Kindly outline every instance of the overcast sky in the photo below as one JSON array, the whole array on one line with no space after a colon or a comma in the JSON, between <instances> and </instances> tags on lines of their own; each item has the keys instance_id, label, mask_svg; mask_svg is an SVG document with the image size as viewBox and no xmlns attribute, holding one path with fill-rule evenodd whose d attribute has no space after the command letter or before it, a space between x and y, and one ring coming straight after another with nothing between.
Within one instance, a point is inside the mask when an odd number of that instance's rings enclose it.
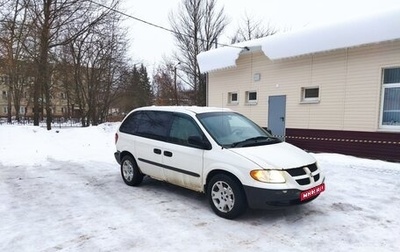
<instances>
[{"instance_id":1,"label":"overcast sky","mask_svg":"<svg viewBox=\"0 0 400 252\"><path fill-rule=\"evenodd\" d=\"M264 20L267 27L268 24L281 30L292 30L301 28L305 26L317 25L349 19L370 14L378 11L382 11L395 8L400 8L400 0L248 0L244 1L230 0L217 0L219 6L225 8L225 13L230 21L226 31L226 36L232 36L235 30L246 15ZM174 43L172 35L168 32L131 19L125 23L129 28L130 44L131 48L129 57L132 57L135 63L143 62L146 66L151 68L162 60L163 56L169 56L174 48ZM122 11L128 14L155 24L170 28L168 18L169 12L176 11L182 0L122 0L123 4ZM227 37L219 39L221 43L228 43L229 41Z\"/></svg>"}]
</instances>

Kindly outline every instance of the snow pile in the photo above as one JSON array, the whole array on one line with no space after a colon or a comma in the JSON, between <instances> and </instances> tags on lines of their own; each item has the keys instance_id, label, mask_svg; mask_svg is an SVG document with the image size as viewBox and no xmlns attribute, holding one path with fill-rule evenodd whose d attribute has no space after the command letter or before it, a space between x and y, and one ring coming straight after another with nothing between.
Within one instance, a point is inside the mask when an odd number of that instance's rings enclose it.
<instances>
[{"instance_id":1,"label":"snow pile","mask_svg":"<svg viewBox=\"0 0 400 252\"><path fill-rule=\"evenodd\" d=\"M113 156L98 154L108 152L112 154L115 150L114 141L114 134L119 123L103 124L97 127L79 128L54 128L49 132L45 127L0 125L0 137L1 141L0 148L1 158L0 162L4 165L42 165L52 159L63 161L76 161L89 160L107 162L113 162Z\"/></svg>"}]
</instances>

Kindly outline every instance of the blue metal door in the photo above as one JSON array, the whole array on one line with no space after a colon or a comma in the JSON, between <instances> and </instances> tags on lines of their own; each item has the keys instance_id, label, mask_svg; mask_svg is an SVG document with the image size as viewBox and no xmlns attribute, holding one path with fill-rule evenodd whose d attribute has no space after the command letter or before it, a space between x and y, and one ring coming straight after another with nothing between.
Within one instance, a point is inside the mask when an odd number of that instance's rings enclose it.
<instances>
[{"instance_id":1,"label":"blue metal door","mask_svg":"<svg viewBox=\"0 0 400 252\"><path fill-rule=\"evenodd\" d=\"M278 96L269 96L268 105L268 127L271 131L273 135L283 140L285 139L285 123L286 101L286 95L280 95Z\"/></svg>"}]
</instances>

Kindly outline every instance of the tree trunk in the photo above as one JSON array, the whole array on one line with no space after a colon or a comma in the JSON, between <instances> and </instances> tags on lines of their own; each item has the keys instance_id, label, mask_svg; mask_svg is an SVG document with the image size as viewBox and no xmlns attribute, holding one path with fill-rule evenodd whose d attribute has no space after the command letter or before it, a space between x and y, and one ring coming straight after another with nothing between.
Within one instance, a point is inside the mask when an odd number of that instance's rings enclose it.
<instances>
[{"instance_id":1,"label":"tree trunk","mask_svg":"<svg viewBox=\"0 0 400 252\"><path fill-rule=\"evenodd\" d=\"M39 77L38 75L34 83L34 87L33 102L33 107L34 113L33 118L34 122L34 126L39 126L39 97L41 88L40 87L40 82Z\"/></svg>"},{"instance_id":2,"label":"tree trunk","mask_svg":"<svg viewBox=\"0 0 400 252\"><path fill-rule=\"evenodd\" d=\"M40 42L40 54L38 68L38 79L40 84L43 88L45 97L46 115L47 119L46 121L47 129L51 131L51 119L50 96L48 72L48 54L49 50L50 18L50 7L52 3L51 1L47 1L44 5L44 23L41 31Z\"/></svg>"},{"instance_id":3,"label":"tree trunk","mask_svg":"<svg viewBox=\"0 0 400 252\"><path fill-rule=\"evenodd\" d=\"M52 116L51 103L50 96L50 92L49 87L45 87L45 95L46 103L45 101L46 111L46 124L47 130L51 130ZM46 84L45 86L47 86Z\"/></svg>"},{"instance_id":4,"label":"tree trunk","mask_svg":"<svg viewBox=\"0 0 400 252\"><path fill-rule=\"evenodd\" d=\"M9 87L7 95L7 122L10 123L12 122L12 112L11 97L12 89L13 88Z\"/></svg>"}]
</instances>

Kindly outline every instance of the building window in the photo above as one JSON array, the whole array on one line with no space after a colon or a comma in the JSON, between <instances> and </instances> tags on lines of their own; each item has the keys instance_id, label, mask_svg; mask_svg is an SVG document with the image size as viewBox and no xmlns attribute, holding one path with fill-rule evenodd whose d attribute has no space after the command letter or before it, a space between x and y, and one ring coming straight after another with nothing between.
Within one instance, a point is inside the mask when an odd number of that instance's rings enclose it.
<instances>
[{"instance_id":1,"label":"building window","mask_svg":"<svg viewBox=\"0 0 400 252\"><path fill-rule=\"evenodd\" d=\"M66 97L65 93L61 93L61 99L66 99Z\"/></svg>"},{"instance_id":2,"label":"building window","mask_svg":"<svg viewBox=\"0 0 400 252\"><path fill-rule=\"evenodd\" d=\"M246 103L251 104L256 104L257 102L257 92L255 91L246 91Z\"/></svg>"},{"instance_id":3,"label":"building window","mask_svg":"<svg viewBox=\"0 0 400 252\"><path fill-rule=\"evenodd\" d=\"M7 91L2 91L2 97L3 99L7 99Z\"/></svg>"},{"instance_id":4,"label":"building window","mask_svg":"<svg viewBox=\"0 0 400 252\"><path fill-rule=\"evenodd\" d=\"M25 114L26 109L24 108L26 107L21 106L19 110L20 115L21 114Z\"/></svg>"},{"instance_id":5,"label":"building window","mask_svg":"<svg viewBox=\"0 0 400 252\"><path fill-rule=\"evenodd\" d=\"M3 107L3 113L6 114L8 113L8 107Z\"/></svg>"},{"instance_id":6,"label":"building window","mask_svg":"<svg viewBox=\"0 0 400 252\"><path fill-rule=\"evenodd\" d=\"M388 128L393 128L400 129L400 67L396 68L388 68L383 70L382 96L381 115L381 127Z\"/></svg>"},{"instance_id":7,"label":"building window","mask_svg":"<svg viewBox=\"0 0 400 252\"><path fill-rule=\"evenodd\" d=\"M301 102L304 103L318 103L320 100L320 96L319 87L302 87L301 90Z\"/></svg>"},{"instance_id":8,"label":"building window","mask_svg":"<svg viewBox=\"0 0 400 252\"><path fill-rule=\"evenodd\" d=\"M238 97L238 93L236 92L229 92L228 95L228 103L231 104L238 104L239 102Z\"/></svg>"}]
</instances>

